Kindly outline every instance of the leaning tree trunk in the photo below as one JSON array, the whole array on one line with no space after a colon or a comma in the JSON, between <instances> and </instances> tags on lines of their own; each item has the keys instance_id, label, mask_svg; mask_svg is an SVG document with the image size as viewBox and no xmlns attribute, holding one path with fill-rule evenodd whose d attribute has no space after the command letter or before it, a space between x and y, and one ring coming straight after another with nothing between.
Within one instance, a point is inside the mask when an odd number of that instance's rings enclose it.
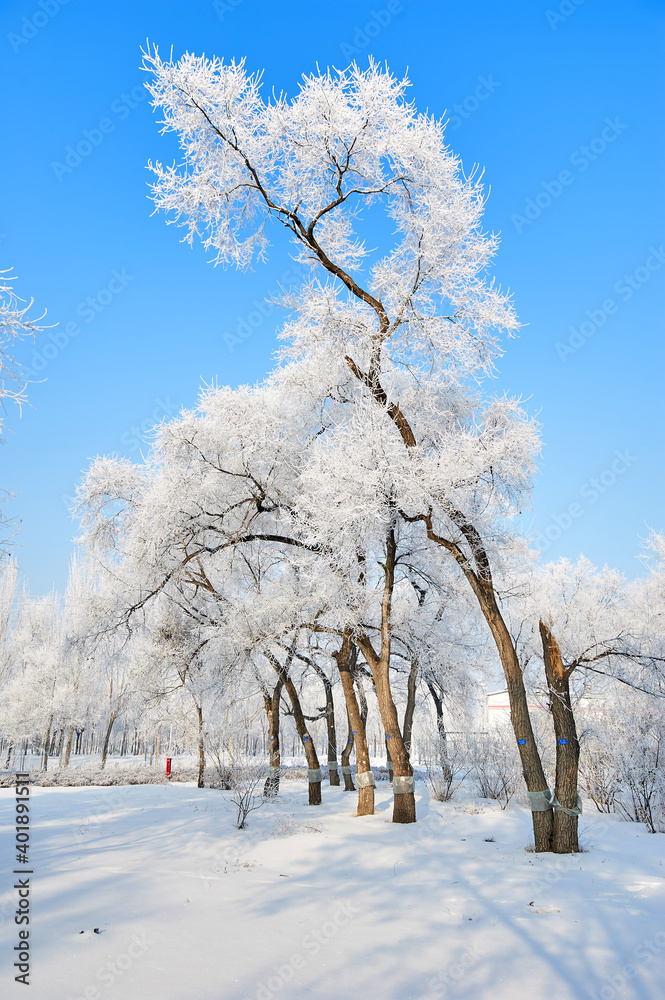
<instances>
[{"instance_id":1,"label":"leaning tree trunk","mask_svg":"<svg viewBox=\"0 0 665 1000\"><path fill-rule=\"evenodd\" d=\"M264 695L264 701L268 722L269 748L269 774L264 785L263 795L267 798L277 797L279 791L281 759L280 744L280 716L279 712L283 681L279 676L271 697Z\"/></svg>"},{"instance_id":2,"label":"leaning tree trunk","mask_svg":"<svg viewBox=\"0 0 665 1000\"><path fill-rule=\"evenodd\" d=\"M452 779L452 772L448 756L448 742L443 713L443 699L441 695L437 690L432 680L428 679L426 683L435 705L437 725L437 738L438 742L437 746L439 761L444 779L448 784Z\"/></svg>"},{"instance_id":3,"label":"leaning tree trunk","mask_svg":"<svg viewBox=\"0 0 665 1000\"><path fill-rule=\"evenodd\" d=\"M308 781L309 805L321 805L321 770L316 749L307 728L298 693L288 673L288 667L292 661L295 652L297 637L297 632L289 649L286 664L282 665L276 657L269 651L264 652L265 657L271 664L282 681L290 700L297 732L303 744L308 764Z\"/></svg>"},{"instance_id":4,"label":"leaning tree trunk","mask_svg":"<svg viewBox=\"0 0 665 1000\"><path fill-rule=\"evenodd\" d=\"M282 672L284 686L291 702L296 729L304 748L309 770L308 777L309 805L321 805L321 771L316 749L309 733L296 689L290 677Z\"/></svg>"},{"instance_id":5,"label":"leaning tree trunk","mask_svg":"<svg viewBox=\"0 0 665 1000\"><path fill-rule=\"evenodd\" d=\"M393 823L411 823L416 821L415 798L413 787L413 771L408 753L399 726L397 712L392 696L389 680L389 666L380 658L375 665L371 664L375 680L378 703L385 732L386 743L392 765L392 775L394 798Z\"/></svg>"},{"instance_id":6,"label":"leaning tree trunk","mask_svg":"<svg viewBox=\"0 0 665 1000\"><path fill-rule=\"evenodd\" d=\"M413 786L413 771L398 722L397 712L392 696L389 680L389 662L383 657L378 657L366 636L358 637L358 644L373 674L379 709L387 741L389 740L391 762L393 766L393 781L394 803L392 821L396 823L411 823L416 821L415 798Z\"/></svg>"},{"instance_id":7,"label":"leaning tree trunk","mask_svg":"<svg viewBox=\"0 0 665 1000\"><path fill-rule=\"evenodd\" d=\"M413 720L415 708L417 688L418 668L418 661L414 658L412 662L407 683L407 701L404 718L403 729L403 735L405 746L410 755L412 750L412 738Z\"/></svg>"},{"instance_id":8,"label":"leaning tree trunk","mask_svg":"<svg viewBox=\"0 0 665 1000\"><path fill-rule=\"evenodd\" d=\"M511 720L520 755L523 773L528 792L532 794L532 819L535 849L538 853L552 851L553 815L551 807L547 807L545 801L535 802L535 793L547 792L548 786L532 727L522 672L513 642L503 618L500 614L492 586L491 590L483 587L481 607L494 637L504 671L509 697Z\"/></svg>"},{"instance_id":9,"label":"leaning tree trunk","mask_svg":"<svg viewBox=\"0 0 665 1000\"><path fill-rule=\"evenodd\" d=\"M104 740L100 768L103 769L106 763L108 753L108 749L112 730L117 716L116 712L112 712L107 727Z\"/></svg>"},{"instance_id":10,"label":"leaning tree trunk","mask_svg":"<svg viewBox=\"0 0 665 1000\"><path fill-rule=\"evenodd\" d=\"M456 560L472 589L492 634L505 676L511 712L511 722L514 730L526 785L530 796L535 847L537 852L552 851L553 814L547 799L548 787L529 716L528 703L522 673L514 643L499 609L492 577L489 559L480 534L464 515L451 504L446 504L446 513L464 537L472 553L471 559L466 556L459 544L439 535L434 531L431 514L404 518L408 521L423 521L427 529L427 537L446 549ZM411 446L411 439L405 439L407 445Z\"/></svg>"},{"instance_id":11,"label":"leaning tree trunk","mask_svg":"<svg viewBox=\"0 0 665 1000\"><path fill-rule=\"evenodd\" d=\"M347 709L348 729L348 735L347 742L341 753L342 774L344 779L344 791L356 791L351 772L350 762L351 754L354 748L354 732L350 717Z\"/></svg>"},{"instance_id":12,"label":"leaning tree trunk","mask_svg":"<svg viewBox=\"0 0 665 1000\"><path fill-rule=\"evenodd\" d=\"M579 744L570 696L569 680L573 667L566 668L563 663L559 646L551 631L541 620L539 624L545 669L556 740L556 754L555 807L553 825L553 849L555 853L574 853L579 851L577 806L578 802L578 784ZM564 808L556 808L557 804Z\"/></svg>"},{"instance_id":13,"label":"leaning tree trunk","mask_svg":"<svg viewBox=\"0 0 665 1000\"><path fill-rule=\"evenodd\" d=\"M355 747L357 764L356 783L358 787L358 801L357 816L372 815L374 811L374 777L371 768L365 728L355 692L352 672L355 664L356 652L348 633L344 633L341 650L333 654L337 662L346 703L350 728L350 737ZM348 787L346 780L348 775L352 789L353 783L350 772L345 777L345 787ZM351 743L349 741L347 759L349 759Z\"/></svg>"},{"instance_id":14,"label":"leaning tree trunk","mask_svg":"<svg viewBox=\"0 0 665 1000\"><path fill-rule=\"evenodd\" d=\"M332 684L321 667L313 661L308 660L323 683L325 694L325 706L327 733L327 764L329 772L329 782L331 786L340 786L340 780L337 757L337 745L334 704Z\"/></svg>"}]
</instances>

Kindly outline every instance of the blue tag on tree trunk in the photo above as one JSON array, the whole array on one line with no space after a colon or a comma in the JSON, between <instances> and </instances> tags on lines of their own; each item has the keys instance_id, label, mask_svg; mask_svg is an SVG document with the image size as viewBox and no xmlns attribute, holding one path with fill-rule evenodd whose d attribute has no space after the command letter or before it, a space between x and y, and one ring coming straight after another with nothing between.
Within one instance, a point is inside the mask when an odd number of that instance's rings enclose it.
<instances>
[{"instance_id":1,"label":"blue tag on tree trunk","mask_svg":"<svg viewBox=\"0 0 665 1000\"><path fill-rule=\"evenodd\" d=\"M518 739L518 741L517 741L519 745L525 745L526 743L526 739Z\"/></svg>"},{"instance_id":2,"label":"blue tag on tree trunk","mask_svg":"<svg viewBox=\"0 0 665 1000\"><path fill-rule=\"evenodd\" d=\"M561 738L563 739L558 739L558 743L561 745L566 745L568 742L569 741L565 738Z\"/></svg>"}]
</instances>

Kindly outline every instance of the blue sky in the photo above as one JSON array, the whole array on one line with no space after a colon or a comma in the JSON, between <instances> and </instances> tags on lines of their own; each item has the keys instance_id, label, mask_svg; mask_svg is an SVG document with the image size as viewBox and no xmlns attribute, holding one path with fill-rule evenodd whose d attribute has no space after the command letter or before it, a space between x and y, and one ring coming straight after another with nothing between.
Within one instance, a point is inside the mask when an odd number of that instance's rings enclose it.
<instances>
[{"instance_id":1,"label":"blue sky","mask_svg":"<svg viewBox=\"0 0 665 1000\"><path fill-rule=\"evenodd\" d=\"M665 272L663 177L663 101L665 7L660 0L544 0L468 0L464 4L419 0L268 3L264 0L116 0L110 5L81 0L4 0L0 12L0 37L5 153L1 163L0 268L14 267L19 295L33 298L56 327L23 356L41 369L22 417L10 409L0 458L0 485L17 493L6 512L22 520L15 553L34 593L64 588L75 528L66 505L82 472L95 454L116 453L138 460L151 423L194 403L202 380L234 385L259 380L270 368L280 316L269 310L247 339L231 351L225 340L277 284L289 265L280 242L268 264L245 274L210 266L202 249L180 243L181 232L150 211L147 160L173 158L173 147L161 136L141 85L140 48L148 37L160 50L246 58L249 69L263 69L266 87L295 93L302 72L375 57L412 79L411 95L420 109L449 117L448 140L468 170L480 163L490 190L485 224L502 235L495 273L512 291L524 329L507 346L495 387L522 396L541 421L544 449L526 525L537 535L545 558L584 555L635 576L641 569L635 557L648 526L663 528L663 292Z\"/></svg>"}]
</instances>

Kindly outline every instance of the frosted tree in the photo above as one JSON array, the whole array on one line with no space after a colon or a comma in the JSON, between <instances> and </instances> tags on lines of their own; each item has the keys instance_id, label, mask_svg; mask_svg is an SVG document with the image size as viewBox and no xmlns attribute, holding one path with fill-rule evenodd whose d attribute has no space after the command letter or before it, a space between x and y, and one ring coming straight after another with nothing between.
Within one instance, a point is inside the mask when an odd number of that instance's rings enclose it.
<instances>
[{"instance_id":1,"label":"frosted tree","mask_svg":"<svg viewBox=\"0 0 665 1000\"><path fill-rule=\"evenodd\" d=\"M398 520L420 526L431 543L455 559L476 597L493 636L506 675L513 724L529 792L540 793L547 787L533 732L518 657L500 608L491 571L493 543L501 521L518 509L529 483L532 457L537 447L534 430L512 400L495 400L480 413L470 400L468 381L491 368L499 333L518 326L510 302L486 275L497 241L481 231L484 196L478 177L464 177L459 161L444 145L442 124L417 112L405 99L407 80L399 81L375 65L306 76L295 99L262 100L259 79L246 73L243 64L187 55L178 62L163 62L156 49L144 53L154 107L163 110L163 130L176 132L183 151L183 163L169 167L155 164L154 203L187 228L187 239L201 238L218 262L244 267L266 254L269 223L281 223L295 243L297 256L312 267L310 281L286 300L296 316L285 328L294 365L290 377L321 399L349 390L368 404L363 413L379 437L383 473L391 476L393 487L383 491L386 532L386 601L391 589L393 536ZM371 252L359 229L363 210L380 206L392 221L396 234L382 258ZM552 812L533 812L537 849L551 847ZM383 690L389 667L387 641L379 651L364 650ZM355 480L367 487L354 437L349 434ZM361 504L366 488L352 498Z\"/></svg>"}]
</instances>

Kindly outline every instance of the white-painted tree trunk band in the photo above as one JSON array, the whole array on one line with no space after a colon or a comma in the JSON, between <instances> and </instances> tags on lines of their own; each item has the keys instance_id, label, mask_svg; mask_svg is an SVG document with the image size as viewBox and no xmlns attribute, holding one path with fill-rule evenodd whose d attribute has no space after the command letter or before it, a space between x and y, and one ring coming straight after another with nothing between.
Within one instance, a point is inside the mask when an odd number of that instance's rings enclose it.
<instances>
[{"instance_id":1,"label":"white-painted tree trunk band","mask_svg":"<svg viewBox=\"0 0 665 1000\"><path fill-rule=\"evenodd\" d=\"M544 812L550 810L552 807L552 793L549 788L542 791L532 792L528 792L530 803L531 812Z\"/></svg>"},{"instance_id":2,"label":"white-painted tree trunk band","mask_svg":"<svg viewBox=\"0 0 665 1000\"><path fill-rule=\"evenodd\" d=\"M343 765L342 768L342 773L350 775L351 773L351 767L347 765Z\"/></svg>"},{"instance_id":3,"label":"white-painted tree trunk band","mask_svg":"<svg viewBox=\"0 0 665 1000\"><path fill-rule=\"evenodd\" d=\"M555 795L548 788L547 790L536 792L528 792L532 812L548 811L550 809L561 811L571 816L579 816L582 812L582 801L578 792L577 801L575 808L571 809L562 806Z\"/></svg>"},{"instance_id":4,"label":"white-painted tree trunk band","mask_svg":"<svg viewBox=\"0 0 665 1000\"><path fill-rule=\"evenodd\" d=\"M358 788L373 787L375 786L375 780L372 770L369 771L356 773L356 783Z\"/></svg>"},{"instance_id":5,"label":"white-painted tree trunk band","mask_svg":"<svg viewBox=\"0 0 665 1000\"><path fill-rule=\"evenodd\" d=\"M556 811L561 811L570 816L578 816L582 814L582 800L578 792L576 806L572 809L562 806L559 802L555 795L552 802L552 808Z\"/></svg>"},{"instance_id":6,"label":"white-painted tree trunk band","mask_svg":"<svg viewBox=\"0 0 665 1000\"><path fill-rule=\"evenodd\" d=\"M338 763L335 761L328 761L327 764L329 770L338 770Z\"/></svg>"},{"instance_id":7,"label":"white-painted tree trunk band","mask_svg":"<svg viewBox=\"0 0 665 1000\"><path fill-rule=\"evenodd\" d=\"M315 769L308 769L308 782L312 783L321 782L322 778L322 772L320 768Z\"/></svg>"},{"instance_id":8,"label":"white-painted tree trunk band","mask_svg":"<svg viewBox=\"0 0 665 1000\"><path fill-rule=\"evenodd\" d=\"M413 776L394 776L392 781L394 794L400 794L413 793L415 789L415 782Z\"/></svg>"}]
</instances>

